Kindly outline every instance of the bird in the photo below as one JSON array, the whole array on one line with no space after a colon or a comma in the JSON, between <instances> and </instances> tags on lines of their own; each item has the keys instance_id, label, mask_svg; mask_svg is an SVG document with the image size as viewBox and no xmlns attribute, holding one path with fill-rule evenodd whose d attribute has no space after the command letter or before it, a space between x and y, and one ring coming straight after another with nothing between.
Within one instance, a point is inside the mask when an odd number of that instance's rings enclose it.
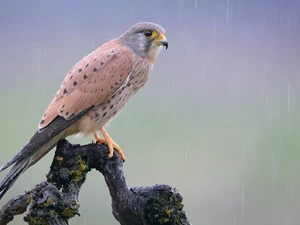
<instances>
[{"instance_id":1,"label":"bird","mask_svg":"<svg viewBox=\"0 0 300 225\"><path fill-rule=\"evenodd\" d=\"M81 134L85 136L94 134L94 144L107 144L109 151L108 158L112 158L115 148L121 159L125 162L125 156L121 149L113 140L104 128L123 108L131 97L140 89L144 86L150 75L153 69L156 59L162 48L168 48L168 42L165 29L161 26L155 23L149 22L139 22L132 26L120 36L105 43L83 58L73 66L64 79L59 89L40 120L38 126L37 130L30 139L19 152L0 168L0 173L12 165L12 167L0 183L0 199L5 195L21 174L36 163L55 147L60 140L72 135ZM104 136L100 137L98 131Z\"/></svg>"}]
</instances>

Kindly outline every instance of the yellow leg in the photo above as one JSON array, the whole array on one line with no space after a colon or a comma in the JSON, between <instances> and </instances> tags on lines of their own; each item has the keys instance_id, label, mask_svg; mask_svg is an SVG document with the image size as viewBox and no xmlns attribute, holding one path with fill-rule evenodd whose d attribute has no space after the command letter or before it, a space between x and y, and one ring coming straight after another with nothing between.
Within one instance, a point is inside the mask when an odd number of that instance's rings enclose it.
<instances>
[{"instance_id":1,"label":"yellow leg","mask_svg":"<svg viewBox=\"0 0 300 225\"><path fill-rule=\"evenodd\" d=\"M105 139L100 137L98 133L99 132L94 132L96 133L93 133L95 140L92 142L96 144L101 144L102 143L106 144L106 140Z\"/></svg>"},{"instance_id":2,"label":"yellow leg","mask_svg":"<svg viewBox=\"0 0 300 225\"><path fill-rule=\"evenodd\" d=\"M109 157L110 159L113 155L113 152L114 148L115 148L120 156L121 160L125 161L125 157L121 149L112 139L105 130L104 128L101 128L100 131L102 134L104 138L100 138L97 132L94 133L95 141L94 143L102 144L103 143L107 145L110 153L109 152Z\"/></svg>"}]
</instances>

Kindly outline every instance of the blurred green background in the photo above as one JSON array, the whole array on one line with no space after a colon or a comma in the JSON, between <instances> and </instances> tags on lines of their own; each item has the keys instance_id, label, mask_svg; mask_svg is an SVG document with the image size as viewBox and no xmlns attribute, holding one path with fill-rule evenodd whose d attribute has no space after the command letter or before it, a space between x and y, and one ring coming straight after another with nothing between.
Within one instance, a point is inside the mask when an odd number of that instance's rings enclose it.
<instances>
[{"instance_id":1,"label":"blurred green background","mask_svg":"<svg viewBox=\"0 0 300 225\"><path fill-rule=\"evenodd\" d=\"M84 56L108 40L120 35L136 22L149 21L158 23L166 29L170 49L161 52L150 79L143 89L134 96L122 112L110 125L107 130L124 151L126 158L124 169L129 186L140 186L166 183L176 187L184 198L184 208L192 224L211 225L251 225L256 224L283 225L300 224L299 136L300 126L300 65L299 1L265 0L258 1L238 0L176 0L147 1L143 0L113 1L1 0L0 17L0 65L1 139L0 164L4 164L22 147L37 129L37 124L69 69ZM110 197L102 175L94 171L89 174L80 194L80 212L82 216L74 218L69 224L101 224L118 225L111 212ZM24 173L1 201L0 206L16 195L23 193L45 179L54 154L53 150L37 164ZM67 138L73 143L87 144L91 142L93 136L86 138ZM10 224L22 224L22 215Z\"/></svg>"}]
</instances>

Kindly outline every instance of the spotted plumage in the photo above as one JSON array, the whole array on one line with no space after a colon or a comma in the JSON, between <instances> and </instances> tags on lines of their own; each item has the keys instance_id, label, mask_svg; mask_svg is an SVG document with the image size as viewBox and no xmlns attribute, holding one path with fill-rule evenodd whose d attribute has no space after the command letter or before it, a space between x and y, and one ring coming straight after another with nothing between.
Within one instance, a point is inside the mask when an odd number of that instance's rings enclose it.
<instances>
[{"instance_id":1,"label":"spotted plumage","mask_svg":"<svg viewBox=\"0 0 300 225\"><path fill-rule=\"evenodd\" d=\"M45 122L39 124L39 129L41 129L48 125L56 116L61 116L67 119L72 115L76 115L86 109L91 105L98 106L115 93L126 79L132 69L132 63L134 60L134 55L126 48L121 46L112 53L108 44L100 47L77 63L71 70L72 72L68 74L64 80L62 85L57 94L45 112L46 116L41 119ZM111 71L111 73L116 74L115 78L113 80L107 71ZM110 43L113 45L117 45L118 40L114 40ZM90 66L88 67L81 65L85 65L89 62ZM117 63L122 66L113 66ZM69 81L72 76L72 83ZM107 57L108 54L111 57ZM122 78L120 82L121 76L122 74Z\"/></svg>"},{"instance_id":2,"label":"spotted plumage","mask_svg":"<svg viewBox=\"0 0 300 225\"><path fill-rule=\"evenodd\" d=\"M104 126L121 111L132 95L136 93L146 82L153 68L155 60L162 46L168 47L168 43L165 37L165 30L160 26L156 24L147 22L143 22L135 25L119 37L106 43L85 57L73 66L63 81L61 86L40 120L37 131L21 150L10 160L5 165L0 168L0 172L14 164L12 168L0 183L0 199L8 190L23 172L38 161L52 149L56 145L59 140L71 135L79 133L86 135L93 134L95 138L95 143L104 143L108 145L109 152L109 157L112 157L114 147L119 154L121 159L125 161L125 157L119 146L114 142L105 130ZM99 138L98 131L102 132L103 138Z\"/></svg>"}]
</instances>

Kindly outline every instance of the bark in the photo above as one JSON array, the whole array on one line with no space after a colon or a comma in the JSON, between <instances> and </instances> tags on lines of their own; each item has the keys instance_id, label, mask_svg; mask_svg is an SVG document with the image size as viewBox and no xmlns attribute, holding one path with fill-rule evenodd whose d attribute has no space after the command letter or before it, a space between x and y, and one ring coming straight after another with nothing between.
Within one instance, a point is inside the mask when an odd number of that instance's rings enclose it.
<instances>
[{"instance_id":1,"label":"bark","mask_svg":"<svg viewBox=\"0 0 300 225\"><path fill-rule=\"evenodd\" d=\"M11 199L0 211L0 225L6 224L13 220L14 216L25 213L24 219L29 225L56 224L63 225L68 224L68 220L79 214L79 203L78 194L86 178L88 172L95 169L103 175L111 196L113 213L114 217L122 225L157 225L161 224L170 225L186 225L190 224L183 209L183 198L176 189L168 185L156 185L149 187L128 187L123 171L123 163L115 151L113 158L108 158L108 151L107 146L103 145L90 144L83 146L70 144L67 140L61 140L58 144L50 170L47 176L47 180L39 184L33 189L23 195ZM97 193L93 194L97 197Z\"/></svg>"}]
</instances>

